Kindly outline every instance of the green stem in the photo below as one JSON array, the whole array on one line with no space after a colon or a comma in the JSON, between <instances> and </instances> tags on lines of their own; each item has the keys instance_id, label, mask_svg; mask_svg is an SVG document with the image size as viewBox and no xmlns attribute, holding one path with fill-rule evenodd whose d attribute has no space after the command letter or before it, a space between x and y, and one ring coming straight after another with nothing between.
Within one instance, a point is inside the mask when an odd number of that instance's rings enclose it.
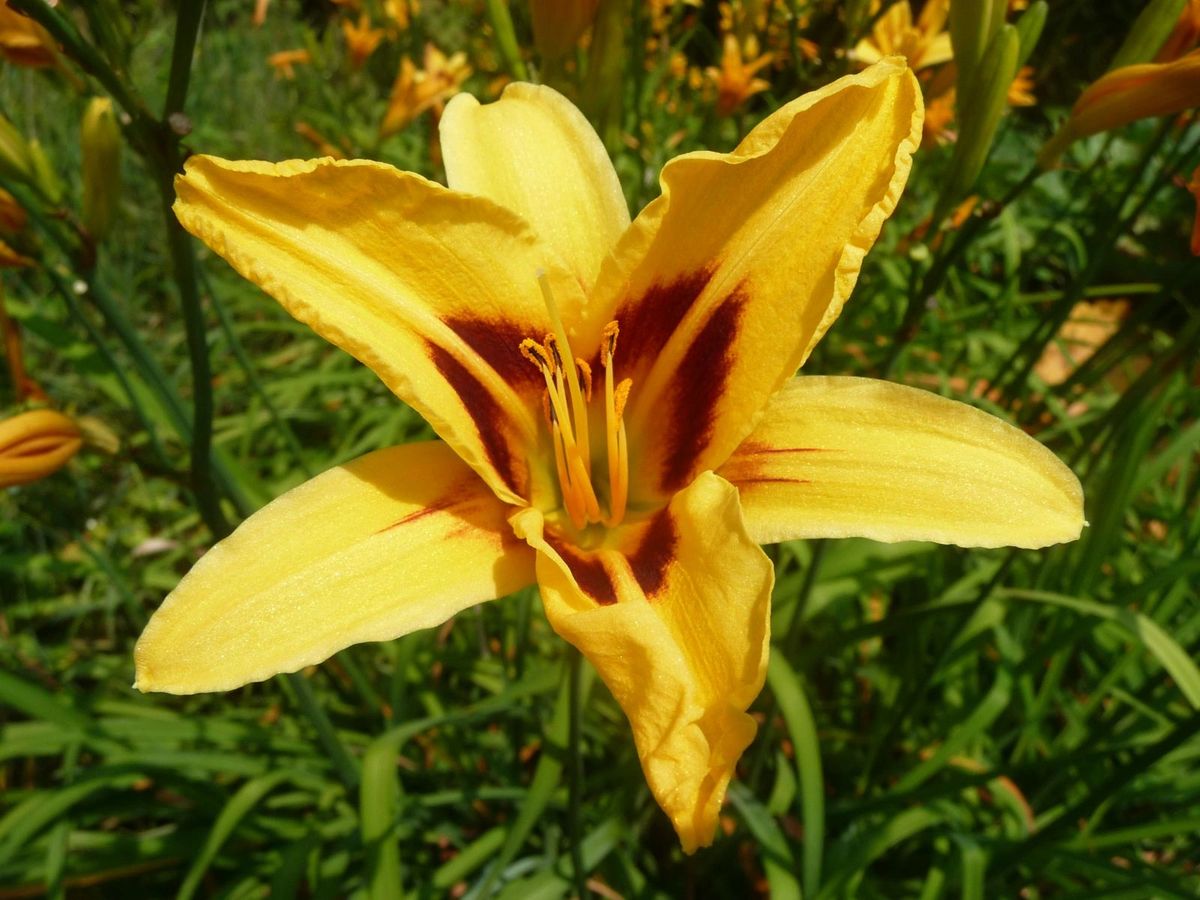
<instances>
[{"instance_id":1,"label":"green stem","mask_svg":"<svg viewBox=\"0 0 1200 900\"><path fill-rule=\"evenodd\" d=\"M581 801L582 797L582 777L583 771L581 745L581 726L582 714L581 669L582 656L572 645L568 652L570 706L568 748L569 837L575 888L579 898L587 898L587 876L582 853Z\"/></svg>"},{"instance_id":2,"label":"green stem","mask_svg":"<svg viewBox=\"0 0 1200 900\"><path fill-rule=\"evenodd\" d=\"M914 277L902 321L894 336L889 355L883 366L883 377L890 379L906 347L915 339L927 308L925 300L935 294L941 287L948 273L986 224L993 220L994 216L975 215L969 219L955 237L937 258L927 274L919 280ZM1034 182L1044 172L1035 166L997 202L997 214L1010 204ZM931 224L934 229L940 228L941 222L937 220Z\"/></svg>"},{"instance_id":3,"label":"green stem","mask_svg":"<svg viewBox=\"0 0 1200 900\"><path fill-rule=\"evenodd\" d=\"M528 80L528 74L516 38L513 24L506 0L486 0L487 11L496 37L496 43L508 69L515 79L522 81Z\"/></svg>"},{"instance_id":4,"label":"green stem","mask_svg":"<svg viewBox=\"0 0 1200 900\"><path fill-rule=\"evenodd\" d=\"M190 80L190 75L195 47L207 0L181 0L178 6L175 35L166 96L163 112L163 121L168 121L173 114L183 112Z\"/></svg>"},{"instance_id":5,"label":"green stem","mask_svg":"<svg viewBox=\"0 0 1200 900\"><path fill-rule=\"evenodd\" d=\"M118 74L103 58L92 45L83 38L68 17L59 14L44 0L12 0L11 7L27 15L47 30L68 55L98 81L120 104L134 121L135 131L144 136L153 130L154 122L153 116L139 96L131 90Z\"/></svg>"},{"instance_id":6,"label":"green stem","mask_svg":"<svg viewBox=\"0 0 1200 900\"><path fill-rule=\"evenodd\" d=\"M131 382L102 335L85 313L75 294L62 276L52 268L43 266L44 270L50 278L56 290L62 298L71 316L82 326L92 343L103 358L118 381L133 410L141 422L155 455L163 465L168 465L168 459L157 433L156 424L142 403Z\"/></svg>"},{"instance_id":7,"label":"green stem","mask_svg":"<svg viewBox=\"0 0 1200 900\"><path fill-rule=\"evenodd\" d=\"M205 322L198 288L194 253L188 236L173 214L174 177L181 161L176 131L163 128L163 145L158 154L145 154L148 163L156 167L172 269L182 309L188 348L193 394L190 477L192 489L202 516L215 538L223 537L232 530L222 510L213 480L211 454L214 403ZM179 5L164 115L167 120L183 111L190 77L190 67L206 0L186 0Z\"/></svg>"},{"instance_id":8,"label":"green stem","mask_svg":"<svg viewBox=\"0 0 1200 900\"><path fill-rule=\"evenodd\" d=\"M315 474L305 460L302 448L293 430L283 417L258 376L257 369L247 353L235 330L234 323L225 307L201 272L201 279L211 306L215 312L226 339L253 392L262 402L274 427L286 444L297 466L308 478Z\"/></svg>"},{"instance_id":9,"label":"green stem","mask_svg":"<svg viewBox=\"0 0 1200 900\"><path fill-rule=\"evenodd\" d=\"M358 765L338 736L324 710L317 700L307 679L297 673L290 673L285 676L286 682L293 690L297 703L316 731L318 739L328 756L338 777L348 789L353 790L360 782L360 771Z\"/></svg>"}]
</instances>

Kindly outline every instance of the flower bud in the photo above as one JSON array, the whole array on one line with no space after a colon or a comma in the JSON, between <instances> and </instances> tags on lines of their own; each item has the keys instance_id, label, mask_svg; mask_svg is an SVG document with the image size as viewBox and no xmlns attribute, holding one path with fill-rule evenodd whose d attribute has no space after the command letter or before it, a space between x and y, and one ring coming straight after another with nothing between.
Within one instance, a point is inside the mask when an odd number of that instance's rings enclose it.
<instances>
[{"instance_id":1,"label":"flower bud","mask_svg":"<svg viewBox=\"0 0 1200 900\"><path fill-rule=\"evenodd\" d=\"M23 484L49 476L64 466L82 445L82 434L73 419L52 410L42 409L16 415L0 422L0 488Z\"/></svg>"},{"instance_id":2,"label":"flower bud","mask_svg":"<svg viewBox=\"0 0 1200 900\"><path fill-rule=\"evenodd\" d=\"M83 117L81 131L83 178L82 222L94 239L100 241L107 235L113 220L120 195L120 163L121 137L111 100L107 98L95 98L89 102Z\"/></svg>"},{"instance_id":3,"label":"flower bud","mask_svg":"<svg viewBox=\"0 0 1200 900\"><path fill-rule=\"evenodd\" d=\"M11 122L0 114L0 174L25 182L31 181L33 175L33 166L28 143Z\"/></svg>"},{"instance_id":4,"label":"flower bud","mask_svg":"<svg viewBox=\"0 0 1200 900\"><path fill-rule=\"evenodd\" d=\"M39 140L31 139L28 144L32 168L32 183L50 204L55 205L61 202L63 193L63 185Z\"/></svg>"},{"instance_id":5,"label":"flower bud","mask_svg":"<svg viewBox=\"0 0 1200 900\"><path fill-rule=\"evenodd\" d=\"M570 52L595 18L600 0L529 0L535 45L545 61L556 61Z\"/></svg>"}]
</instances>

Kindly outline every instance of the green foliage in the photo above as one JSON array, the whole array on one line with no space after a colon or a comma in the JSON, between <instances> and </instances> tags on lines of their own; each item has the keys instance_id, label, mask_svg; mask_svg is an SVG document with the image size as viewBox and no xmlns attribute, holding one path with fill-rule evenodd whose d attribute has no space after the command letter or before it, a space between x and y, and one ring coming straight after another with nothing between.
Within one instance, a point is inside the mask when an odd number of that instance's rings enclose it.
<instances>
[{"instance_id":1,"label":"green foliage","mask_svg":"<svg viewBox=\"0 0 1200 900\"><path fill-rule=\"evenodd\" d=\"M622 712L588 668L571 680L567 648L550 630L531 591L465 612L441 629L347 650L316 669L213 697L142 696L132 690L132 645L150 613L213 539L192 493L193 403L211 385L214 497L231 521L316 472L380 447L429 436L428 427L356 362L323 342L198 246L198 338L207 349L213 378L195 381L146 124L127 120L121 199L111 234L87 256L73 227L81 201L79 123L88 99L103 89L79 67L71 74L0 67L0 113L46 150L66 193L58 211L0 170L33 219L17 243L44 266L4 278L6 308L22 327L30 372L65 409L97 417L122 440L118 453L87 451L56 477L0 494L0 896L363 897L565 897L584 879L623 896L995 897L1195 896L1200 835L1200 511L1199 274L1185 247L1194 207L1178 183L1200 165L1198 125L1148 122L1079 142L1057 172L1029 171L1061 107L1009 111L978 148L980 202L961 228L925 223L946 183L955 149L927 143L899 209L868 259L851 304L805 368L812 373L883 375L973 402L1025 427L1071 464L1084 483L1090 526L1079 543L1042 552L982 551L858 540L775 546L774 656L756 712L761 731L740 765L715 846L687 859L647 790ZM293 129L305 121L342 150L438 176L428 117L381 141L377 129L401 55L418 56L426 41L472 51L469 89L483 95L504 64L482 8L427 0L411 28L350 71L337 22L306 22L295 5L273 4L263 29L250 26L248 3L212 2L191 70L184 148L234 157L282 159L314 153ZM669 6L671 38L646 52L646 22L632 23L615 161L635 210L654 196L664 160L704 145L723 150L778 104L841 73L854 40L836 3L783 2L785 34L819 41L820 59L781 53L770 89L728 120L670 73L675 51L693 68L719 63L718 10ZM153 111L168 103L175 17L148 1L107 17L101 2L70 21ZM1060 106L1106 66L1136 14L1052 3L1032 65L1055 76L1037 87ZM1052 377L1046 354L1078 352L1079 332L1062 330L1085 299L1128 300L1128 313L1097 333L1095 353ZM273 76L266 54L299 46L313 55L291 81ZM511 28L529 66L527 17L513 2Z\"/></svg>"}]
</instances>

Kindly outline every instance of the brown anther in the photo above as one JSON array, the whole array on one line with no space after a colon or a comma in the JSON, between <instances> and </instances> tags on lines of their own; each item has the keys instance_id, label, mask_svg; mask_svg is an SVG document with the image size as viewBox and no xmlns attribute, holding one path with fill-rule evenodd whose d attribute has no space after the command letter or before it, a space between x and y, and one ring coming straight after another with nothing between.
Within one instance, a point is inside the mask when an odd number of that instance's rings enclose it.
<instances>
[{"instance_id":1,"label":"brown anther","mask_svg":"<svg viewBox=\"0 0 1200 900\"><path fill-rule=\"evenodd\" d=\"M520 354L543 370L549 368L549 364L545 349L539 344L531 338L526 338L519 344Z\"/></svg>"},{"instance_id":2,"label":"brown anther","mask_svg":"<svg viewBox=\"0 0 1200 900\"><path fill-rule=\"evenodd\" d=\"M623 416L624 409L632 386L632 379L626 378L617 385L614 392L614 404L615 420L620 421Z\"/></svg>"},{"instance_id":3,"label":"brown anther","mask_svg":"<svg viewBox=\"0 0 1200 900\"><path fill-rule=\"evenodd\" d=\"M601 339L606 351L602 356L602 363L607 366L609 362L615 355L616 344L619 330L618 322L614 320L606 324L603 329Z\"/></svg>"},{"instance_id":4,"label":"brown anther","mask_svg":"<svg viewBox=\"0 0 1200 900\"><path fill-rule=\"evenodd\" d=\"M588 403L592 401L593 385L592 371L589 364L581 358L577 357L575 360L576 365L582 380L585 398Z\"/></svg>"},{"instance_id":5,"label":"brown anther","mask_svg":"<svg viewBox=\"0 0 1200 900\"><path fill-rule=\"evenodd\" d=\"M564 371L562 357L558 347L558 343L554 334L550 333L545 336L544 343L545 348L549 355L552 363L551 372Z\"/></svg>"}]
</instances>

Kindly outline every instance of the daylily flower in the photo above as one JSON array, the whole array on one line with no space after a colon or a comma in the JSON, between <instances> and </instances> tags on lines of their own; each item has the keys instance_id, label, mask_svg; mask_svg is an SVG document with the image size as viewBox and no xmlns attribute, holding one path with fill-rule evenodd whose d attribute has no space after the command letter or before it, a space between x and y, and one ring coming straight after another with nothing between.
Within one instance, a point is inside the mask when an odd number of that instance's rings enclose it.
<instances>
[{"instance_id":1,"label":"daylily flower","mask_svg":"<svg viewBox=\"0 0 1200 900\"><path fill-rule=\"evenodd\" d=\"M546 87L514 83L490 106L461 93L444 110L441 139L450 189L374 161L235 162L194 156L177 182L177 214L183 225L312 328L371 367L397 395L427 418L442 440L386 448L326 472L269 504L203 557L156 612L135 650L138 689L184 693L225 690L319 662L349 644L395 638L537 581L549 623L589 659L627 714L648 784L689 853L711 842L727 784L756 727L747 710L764 684L773 569L758 543L845 535L1034 547L1076 538L1082 525L1079 482L1054 455L1020 431L978 410L914 389L861 378L791 377L842 309L867 251L899 199L921 131L920 89L901 60L892 59L792 101L761 122L732 153L685 153L663 168L661 195L630 222L618 179L595 131L565 98Z\"/></svg>"},{"instance_id":2,"label":"daylily flower","mask_svg":"<svg viewBox=\"0 0 1200 900\"><path fill-rule=\"evenodd\" d=\"M310 51L303 48L296 48L276 52L269 55L266 60L274 68L276 77L291 80L295 78L295 65L310 64L312 60Z\"/></svg>"},{"instance_id":3,"label":"daylily flower","mask_svg":"<svg viewBox=\"0 0 1200 900\"><path fill-rule=\"evenodd\" d=\"M383 7L384 13L393 24L397 30L402 31L407 30L413 18L420 10L419 0L384 0Z\"/></svg>"},{"instance_id":4,"label":"daylily flower","mask_svg":"<svg viewBox=\"0 0 1200 900\"><path fill-rule=\"evenodd\" d=\"M717 88L717 113L722 116L730 115L752 96L769 88L770 82L756 76L759 71L771 63L773 56L769 51L750 61L745 61L742 45L734 34L727 34L724 39L723 51L720 68L710 67L706 69L706 76ZM752 37L746 41L746 56L754 57L758 50L757 40Z\"/></svg>"},{"instance_id":5,"label":"daylily flower","mask_svg":"<svg viewBox=\"0 0 1200 900\"><path fill-rule=\"evenodd\" d=\"M427 43L424 50L423 67L420 71L408 57L402 58L400 69L391 90L387 109L379 133L384 137L402 130L425 111L433 109L439 116L446 100L455 95L472 72L464 53L460 51L448 57L432 43Z\"/></svg>"},{"instance_id":6,"label":"daylily flower","mask_svg":"<svg viewBox=\"0 0 1200 900\"><path fill-rule=\"evenodd\" d=\"M0 422L0 488L28 483L49 476L64 466L82 446L82 433L74 421L67 416L49 409L41 409L15 415Z\"/></svg>"},{"instance_id":7,"label":"daylily flower","mask_svg":"<svg viewBox=\"0 0 1200 900\"><path fill-rule=\"evenodd\" d=\"M875 23L870 36L861 40L854 49L854 58L865 64L872 64L887 56L898 55L906 57L910 66L917 70L943 63L953 58L950 36L945 27L949 11L949 0L927 0L914 26L909 0L900 0L890 6Z\"/></svg>"},{"instance_id":8,"label":"daylily flower","mask_svg":"<svg viewBox=\"0 0 1200 900\"><path fill-rule=\"evenodd\" d=\"M376 49L385 36L384 30L373 28L366 13L361 13L357 24L347 18L341 22L346 46L352 68L356 69L361 68L367 59Z\"/></svg>"},{"instance_id":9,"label":"daylily flower","mask_svg":"<svg viewBox=\"0 0 1200 900\"><path fill-rule=\"evenodd\" d=\"M1022 107L1036 105L1037 101L1034 91L1035 87L1033 66L1023 66L1017 73L1008 89L1007 100L1009 106L1018 106Z\"/></svg>"}]
</instances>

